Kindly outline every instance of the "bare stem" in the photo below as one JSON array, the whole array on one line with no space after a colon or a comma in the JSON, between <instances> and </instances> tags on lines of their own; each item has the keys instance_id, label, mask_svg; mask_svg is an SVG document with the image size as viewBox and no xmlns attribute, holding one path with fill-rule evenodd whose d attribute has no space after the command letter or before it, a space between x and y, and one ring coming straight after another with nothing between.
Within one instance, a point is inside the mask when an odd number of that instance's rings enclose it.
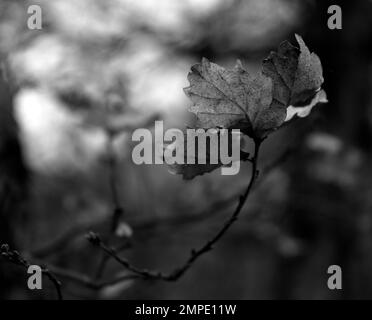
<instances>
[{"instance_id":1,"label":"bare stem","mask_svg":"<svg viewBox=\"0 0 372 320\"><path fill-rule=\"evenodd\" d=\"M180 278L198 259L200 257L207 252L213 249L213 247L223 236L227 232L237 219L249 195L258 176L257 164L258 160L259 150L261 144L261 140L255 140L255 151L252 160L251 175L250 180L244 194L240 196L238 203L233 213L214 237L209 240L197 250L192 250L190 256L187 260L181 267L177 268L171 273L167 274L155 271L150 271L145 269L141 269L134 266L127 260L118 256L116 250L105 245L97 234L90 232L88 235L88 240L94 245L99 247L107 254L127 269L143 278L150 279L155 279L169 281L174 281Z\"/></svg>"},{"instance_id":2,"label":"bare stem","mask_svg":"<svg viewBox=\"0 0 372 320\"><path fill-rule=\"evenodd\" d=\"M113 144L115 135L107 129L108 139L107 146L108 168L109 186L112 199L113 206L113 210L111 223L110 230L110 235L114 234L118 226L120 219L124 212L119 199L119 193L117 185L117 162L116 158ZM104 255L101 259L98 266L95 277L96 279L100 279L105 270L106 266L108 262L108 256Z\"/></svg>"},{"instance_id":3,"label":"bare stem","mask_svg":"<svg viewBox=\"0 0 372 320\"><path fill-rule=\"evenodd\" d=\"M75 271L62 268L55 266L49 266L49 269L56 275L61 278L65 279L93 290L99 290L105 287L116 284L121 282L130 281L139 278L139 276L135 274L131 274L117 275L105 280L100 280L94 279L86 275Z\"/></svg>"},{"instance_id":4,"label":"bare stem","mask_svg":"<svg viewBox=\"0 0 372 320\"><path fill-rule=\"evenodd\" d=\"M117 275L105 280L100 280L96 278L92 278L84 274L79 273L73 270L64 269L56 266L49 266L49 269L57 276L84 286L88 288L97 290L116 283L138 279L149 279L169 281L174 281L180 278L196 261L200 256L214 248L213 247L228 230L237 219L250 193L254 187L256 179L258 175L257 165L260 142L257 142L254 155L250 162L252 163L250 180L244 193L239 197L239 201L236 208L231 216L213 238L209 240L201 247L197 250L192 250L190 256L182 266L167 274L155 271L150 271L145 269L141 269L134 266L127 260L119 256L119 249L112 248L103 243L99 236L94 233L89 233L89 240L94 244L100 247L104 252L106 257L111 257L132 273L129 274ZM265 175L287 158L289 152L285 152L282 156L265 170ZM154 223L156 221L139 222L139 227L143 226L145 228ZM217 208L221 209L222 204L219 200ZM228 200L224 201L225 204L230 202L235 196ZM185 221L188 221L185 216Z\"/></svg>"},{"instance_id":5,"label":"bare stem","mask_svg":"<svg viewBox=\"0 0 372 320\"><path fill-rule=\"evenodd\" d=\"M0 250L1 256L2 256L12 263L23 267L27 270L31 264L19 254L19 252L15 250L11 250L7 244L2 244ZM49 279L54 286L56 290L58 298L58 300L63 300L63 297L61 287L61 283L49 269L45 267L41 267L41 270L44 275Z\"/></svg>"},{"instance_id":6,"label":"bare stem","mask_svg":"<svg viewBox=\"0 0 372 320\"><path fill-rule=\"evenodd\" d=\"M114 136L111 134L109 134L109 140L107 146L108 161L109 179L109 184L112 198L113 208L113 212L111 228L111 233L114 233L116 229L119 222L121 216L123 215L124 211L119 199L119 193L117 185L117 163L114 149L113 144Z\"/></svg>"}]
</instances>

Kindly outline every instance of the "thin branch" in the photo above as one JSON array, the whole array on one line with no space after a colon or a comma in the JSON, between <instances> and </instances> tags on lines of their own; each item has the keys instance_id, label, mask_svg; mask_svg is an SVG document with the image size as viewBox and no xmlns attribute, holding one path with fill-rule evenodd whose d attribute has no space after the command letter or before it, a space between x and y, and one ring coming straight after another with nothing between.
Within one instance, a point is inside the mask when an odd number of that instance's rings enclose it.
<instances>
[{"instance_id":1,"label":"thin branch","mask_svg":"<svg viewBox=\"0 0 372 320\"><path fill-rule=\"evenodd\" d=\"M38 258L44 258L55 254L59 254L66 246L72 242L77 238L87 232L92 228L99 228L106 222L106 218L105 220L100 220L94 223L89 223L83 222L70 227L66 232L64 232L53 240L49 241L43 246L35 249L31 249L30 254Z\"/></svg>"},{"instance_id":2,"label":"thin branch","mask_svg":"<svg viewBox=\"0 0 372 320\"><path fill-rule=\"evenodd\" d=\"M110 235L112 235L116 232L120 219L123 215L124 211L119 199L119 193L117 185L117 162L114 149L114 144L115 133L114 133L107 129L108 138L107 147L107 154L108 172L110 191L112 198L113 207L113 211L110 229ZM100 261L96 272L95 277L97 279L101 278L104 272L109 259L107 255L103 255Z\"/></svg>"},{"instance_id":3,"label":"thin branch","mask_svg":"<svg viewBox=\"0 0 372 320\"><path fill-rule=\"evenodd\" d=\"M213 249L213 247L223 236L230 228L237 219L249 195L258 176L257 164L258 160L259 150L261 143L261 141L255 141L255 149L252 161L251 172L251 177L245 192L239 199L238 205L233 213L229 219L225 223L218 233L210 240L200 248L197 250L193 250L189 258L183 266L170 274L170 280L176 280L180 278L193 264L197 259L205 253Z\"/></svg>"},{"instance_id":4,"label":"thin branch","mask_svg":"<svg viewBox=\"0 0 372 320\"><path fill-rule=\"evenodd\" d=\"M135 274L120 274L115 276L111 278L100 281L92 278L85 274L72 270L63 268L50 264L46 267L43 263L35 259L32 264L22 256L15 250L11 250L7 244L3 244L0 248L0 255L6 259L13 264L21 266L27 269L33 264L41 266L42 273L53 283L56 288L58 295L59 300L62 300L61 284L57 277L66 279L75 283L81 285L90 289L98 290L108 286L122 282L128 281L139 278L139 276Z\"/></svg>"},{"instance_id":5,"label":"thin branch","mask_svg":"<svg viewBox=\"0 0 372 320\"><path fill-rule=\"evenodd\" d=\"M130 224L132 228L139 230L152 229L156 226L170 226L174 227L179 225L183 226L187 224L203 221L215 215L216 211L220 211L229 206L244 190L237 192L225 198L216 200L206 209L204 209L200 212L192 215L188 214L180 215L173 215L168 217L160 218L156 217L142 220L132 221ZM93 223L84 222L72 227L66 232L57 237L57 239L47 243L44 247L32 250L31 255L40 258L42 258L61 251L67 244L87 232L99 228L107 222L106 218ZM255 188L275 169L288 159L288 158L293 152L294 148L291 147L287 149L271 163L261 170L261 179L255 183Z\"/></svg>"},{"instance_id":6,"label":"thin branch","mask_svg":"<svg viewBox=\"0 0 372 320\"><path fill-rule=\"evenodd\" d=\"M167 217L161 218L156 217L154 218L146 219L142 221L135 221L131 222L131 226L135 229L140 230L152 229L159 226L164 227L169 227L184 226L187 224L203 221L213 216L215 216L217 211L221 211L231 205L232 202L244 192L244 189L230 195L225 198L219 199L211 203L209 207L195 214L172 215ZM292 153L294 148L288 148L279 156L273 162L269 164L261 170L261 179L254 184L253 189L257 188L265 179L269 174L287 160ZM248 160L252 163L252 158Z\"/></svg>"},{"instance_id":7,"label":"thin branch","mask_svg":"<svg viewBox=\"0 0 372 320\"><path fill-rule=\"evenodd\" d=\"M99 290L105 287L122 282L133 280L139 278L139 276L135 274L130 274L118 275L106 280L100 280L94 279L84 274L75 271L62 268L55 266L49 266L49 268L53 273L61 278L64 278L73 282L77 284L82 285L90 289Z\"/></svg>"},{"instance_id":8,"label":"thin branch","mask_svg":"<svg viewBox=\"0 0 372 320\"><path fill-rule=\"evenodd\" d=\"M19 254L19 252L15 250L11 250L7 244L2 244L0 248L0 252L1 256L5 258L10 262L16 265L18 265L23 267L27 270L31 264ZM56 290L58 298L58 300L63 300L63 297L61 289L61 283L56 277L47 267L43 266L44 267L41 267L42 274L44 274L51 282L54 286Z\"/></svg>"},{"instance_id":9,"label":"thin branch","mask_svg":"<svg viewBox=\"0 0 372 320\"><path fill-rule=\"evenodd\" d=\"M176 280L186 271L205 250L203 247L212 247L215 242L224 234L234 221L233 215L225 224L216 236L200 249L192 252L191 256L182 267L177 269L168 275L157 272L153 272L146 270L142 270L133 266L126 260L117 256L122 248L108 248L99 238L99 245L104 252L110 257L114 257L118 262L134 273L115 276L109 279L103 280L94 279L84 274L71 270L49 265L49 269L57 276L84 286L91 289L98 290L110 285L137 279L151 279ZM167 226L172 226L183 225L206 219L214 215L216 210L220 210L230 204L238 196L235 194L227 198L216 201L206 210L194 215L185 215L160 219L156 218L143 221L133 221L132 226L138 229L145 229L152 228L156 225ZM66 233L66 236L62 236L53 244L37 252L46 254L57 247L62 247L64 242L68 240L69 237L85 231L90 225L83 224ZM263 175L266 176L289 157L293 149L289 148L272 163L263 170ZM98 226L104 223L103 220L93 224ZM251 183L250 188L256 187L257 183ZM252 180L254 170L258 171L252 167L252 173L251 178ZM238 202L241 203L242 197ZM94 234L93 238L98 236Z\"/></svg>"},{"instance_id":10,"label":"thin branch","mask_svg":"<svg viewBox=\"0 0 372 320\"><path fill-rule=\"evenodd\" d=\"M190 256L184 264L180 267L175 269L172 273L166 274L156 271L150 271L145 269L141 269L134 266L127 260L118 256L116 250L109 247L104 244L98 234L91 232L88 235L88 240L94 245L102 249L107 254L128 270L141 277L147 279L153 279L169 281L174 281L179 279L202 255L213 249L213 247L223 236L227 232L237 219L249 195L258 176L257 163L261 141L255 141L255 151L252 160L251 178L244 193L240 198L236 208L231 216L213 238L209 240L197 250L192 250Z\"/></svg>"},{"instance_id":11,"label":"thin branch","mask_svg":"<svg viewBox=\"0 0 372 320\"><path fill-rule=\"evenodd\" d=\"M120 199L119 193L117 185L117 162L116 158L113 144L114 136L111 134L109 134L109 139L107 145L107 151L108 159L107 157L109 176L109 181L110 191L112 198L113 208L113 212L111 228L111 233L114 233L120 220L120 218L124 213L124 211L119 199Z\"/></svg>"}]
</instances>

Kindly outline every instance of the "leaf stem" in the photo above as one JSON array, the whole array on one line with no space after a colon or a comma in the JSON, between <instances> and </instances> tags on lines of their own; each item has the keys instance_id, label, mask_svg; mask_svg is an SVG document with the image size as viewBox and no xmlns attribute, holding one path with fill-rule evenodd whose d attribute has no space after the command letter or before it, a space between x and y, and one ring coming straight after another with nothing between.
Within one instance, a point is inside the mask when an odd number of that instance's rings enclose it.
<instances>
[{"instance_id":1,"label":"leaf stem","mask_svg":"<svg viewBox=\"0 0 372 320\"><path fill-rule=\"evenodd\" d=\"M236 208L230 218L225 222L223 226L212 239L208 240L203 246L196 250L192 250L191 254L189 258L186 262L181 268L177 269L169 275L169 280L176 280L180 278L193 264L197 259L205 253L213 249L213 247L223 236L227 232L237 219L251 191L255 181L258 176L257 164L259 152L259 149L261 144L261 140L255 140L255 149L254 154L252 160L251 173L251 177L247 187L243 195L239 197L239 201Z\"/></svg>"}]
</instances>

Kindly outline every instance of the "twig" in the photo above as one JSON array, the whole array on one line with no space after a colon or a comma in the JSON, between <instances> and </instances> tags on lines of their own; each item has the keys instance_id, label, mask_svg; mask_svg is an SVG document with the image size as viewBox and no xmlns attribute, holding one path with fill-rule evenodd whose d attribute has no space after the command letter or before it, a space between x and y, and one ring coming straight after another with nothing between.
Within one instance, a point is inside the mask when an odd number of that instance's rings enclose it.
<instances>
[{"instance_id":1,"label":"twig","mask_svg":"<svg viewBox=\"0 0 372 320\"><path fill-rule=\"evenodd\" d=\"M49 266L49 269L53 271L54 274L60 276L58 277L64 278L71 281L84 286L90 289L98 290L108 286L122 282L127 281L133 280L139 278L139 276L135 274L127 274L115 276L109 279L104 280L100 280L94 279L84 274L75 271L62 268L55 266Z\"/></svg>"},{"instance_id":2,"label":"twig","mask_svg":"<svg viewBox=\"0 0 372 320\"><path fill-rule=\"evenodd\" d=\"M104 244L98 234L91 232L88 235L88 240L94 245L102 249L107 254L127 269L143 278L170 281L174 281L179 279L198 259L200 257L207 252L213 249L213 247L223 236L229 229L237 219L249 195L258 176L257 163L261 141L255 140L255 151L252 160L251 178L244 193L240 198L237 206L233 213L223 226L212 239L208 240L203 246L196 250L192 250L190 256L184 264L180 267L175 269L172 273L166 274L156 271L150 271L145 269L141 269L134 266L127 260L118 256L117 252Z\"/></svg>"},{"instance_id":3,"label":"twig","mask_svg":"<svg viewBox=\"0 0 372 320\"><path fill-rule=\"evenodd\" d=\"M146 270L142 270L133 266L126 260L117 256L121 248L110 248L103 243L97 235L92 233L89 235L99 241L99 245L108 257L113 257L121 264L134 273L116 276L112 278L104 280L93 279L86 275L75 271L49 265L49 269L57 276L84 286L91 289L98 290L110 285L125 281L133 280L143 278L150 279L177 280L190 267L201 254L202 248L197 251L193 250L190 257L185 264L168 275L157 272L153 272ZM174 217L160 219L156 218L143 221L134 221L132 224L133 228L144 229L152 228L156 225L172 225L170 226L182 225L206 219L213 215L209 213L225 208L233 200L238 196L235 194L227 198L214 202L211 207L198 214L192 215L185 215ZM88 224L83 224L66 233L66 236L62 235L55 243L37 252L47 254L52 251L56 247L62 247L64 242L71 236L81 233L89 228ZM262 170L265 177L269 173L289 157L293 148L289 148L272 163ZM211 246L226 232L225 227L229 222L228 229L235 220L231 217L216 236L220 236L216 241L215 237L204 246ZM105 222L103 220L93 224L98 226ZM209 243L215 240L212 244ZM199 255L194 257L197 253Z\"/></svg>"},{"instance_id":4,"label":"twig","mask_svg":"<svg viewBox=\"0 0 372 320\"><path fill-rule=\"evenodd\" d=\"M158 226L169 226L174 227L179 225L184 226L187 224L198 222L205 220L216 214L216 211L220 211L225 208L229 206L237 197L245 191L243 189L225 198L216 200L206 209L204 209L198 213L194 214L174 215L168 217L160 218L152 218L141 221L132 221L131 226L135 229L139 230L152 229ZM288 148L276 159L271 163L265 167L261 171L261 179L257 181L254 185L254 189L264 181L266 176L267 176L281 164L287 160L292 153L294 149L292 148ZM249 159L250 163L253 159Z\"/></svg>"},{"instance_id":5,"label":"twig","mask_svg":"<svg viewBox=\"0 0 372 320\"><path fill-rule=\"evenodd\" d=\"M107 156L109 184L111 196L112 196L113 210L110 229L110 235L115 234L117 228L124 211L119 199L119 194L117 184L117 163L113 144L116 133L107 127L106 130L108 136L107 149ZM108 257L105 255L103 255L100 261L96 272L95 277L97 279L101 278L108 262Z\"/></svg>"},{"instance_id":6,"label":"twig","mask_svg":"<svg viewBox=\"0 0 372 320\"><path fill-rule=\"evenodd\" d=\"M153 218L134 221L130 223L131 227L138 230L152 229L156 226L174 226L189 224L205 220L215 215L216 211L220 211L230 205L244 190L237 192L223 199L219 199L215 201L206 209L204 209L200 212L192 215L188 214L182 215L174 215L162 218ZM99 228L107 222L106 218L93 223L84 222L71 228L66 232L62 234L55 240L48 243L43 247L31 251L31 255L40 258L42 258L61 251L67 244L90 230L94 230ZM295 148L291 147L283 152L278 158L261 170L261 179L255 183L255 188L276 168L285 161L286 161Z\"/></svg>"},{"instance_id":7,"label":"twig","mask_svg":"<svg viewBox=\"0 0 372 320\"><path fill-rule=\"evenodd\" d=\"M89 223L83 222L70 227L66 232L64 232L53 240L47 242L44 246L31 250L30 254L38 258L44 258L55 254L59 254L68 244L74 241L77 237L81 236L92 228L100 228L106 221L106 219L102 219L93 223Z\"/></svg>"},{"instance_id":8,"label":"twig","mask_svg":"<svg viewBox=\"0 0 372 320\"><path fill-rule=\"evenodd\" d=\"M27 269L28 269L31 264L19 254L19 252L15 250L11 250L7 244L2 244L0 248L1 257L2 256L12 263L23 267ZM41 267L42 274L43 274L51 281L55 288L57 292L58 298L58 300L63 300L63 297L61 289L61 283L55 276L48 268L44 266L45 267Z\"/></svg>"},{"instance_id":9,"label":"twig","mask_svg":"<svg viewBox=\"0 0 372 320\"><path fill-rule=\"evenodd\" d=\"M120 220L120 217L125 213L119 199L119 192L117 186L117 163L114 150L113 143L114 136L111 134L109 134L109 140L107 146L108 161L109 179L109 184L112 198L113 208L113 212L111 228L111 233L114 233Z\"/></svg>"},{"instance_id":10,"label":"twig","mask_svg":"<svg viewBox=\"0 0 372 320\"><path fill-rule=\"evenodd\" d=\"M56 276L63 278L84 286L91 289L98 290L111 285L126 281L132 280L138 278L139 276L135 274L130 274L118 275L106 280L98 281L95 279L93 279L86 275L73 270L66 269L56 266L49 264L47 268L45 265L41 268L42 273L52 282L55 287L58 294L58 299L62 300L63 298L61 290L61 283ZM7 244L2 244L0 248L0 252L1 256L5 258L10 262L28 269L31 263L22 256L21 256L19 252L15 250L11 250ZM38 262L35 262L36 265L42 266L42 264Z\"/></svg>"},{"instance_id":11,"label":"twig","mask_svg":"<svg viewBox=\"0 0 372 320\"><path fill-rule=\"evenodd\" d=\"M186 262L181 268L177 269L169 276L170 280L176 280L180 278L193 264L197 259L205 253L213 249L213 247L219 240L229 229L237 219L247 199L258 176L257 164L258 160L259 150L261 143L261 141L255 140L255 149L254 154L252 160L251 173L251 177L248 185L245 192L239 199L238 205L233 213L229 219L225 223L218 233L210 240L200 248L197 250L192 250L191 254L189 258Z\"/></svg>"}]
</instances>

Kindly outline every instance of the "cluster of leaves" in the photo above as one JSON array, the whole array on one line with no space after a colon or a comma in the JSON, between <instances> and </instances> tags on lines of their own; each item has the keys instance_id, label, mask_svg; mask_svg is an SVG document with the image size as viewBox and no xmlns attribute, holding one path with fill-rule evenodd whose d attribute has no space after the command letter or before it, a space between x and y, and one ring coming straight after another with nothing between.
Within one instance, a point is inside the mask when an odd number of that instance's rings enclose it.
<instances>
[{"instance_id":1,"label":"cluster of leaves","mask_svg":"<svg viewBox=\"0 0 372 320\"><path fill-rule=\"evenodd\" d=\"M271 52L262 64L262 71L255 75L250 75L238 60L236 65L231 71L203 58L201 63L193 66L188 76L190 86L184 89L186 94L194 104L189 110L197 116L196 127L204 129L215 128L238 129L256 142L261 141L288 121L295 117L303 117L308 115L313 107L318 103L327 101L325 92L321 88L324 81L322 74L322 66L319 58L315 53L311 53L300 36L295 34L299 47L294 46L286 40L280 44L277 52ZM181 165L173 166L173 171L188 179L212 170L219 166L197 165Z\"/></svg>"}]
</instances>

